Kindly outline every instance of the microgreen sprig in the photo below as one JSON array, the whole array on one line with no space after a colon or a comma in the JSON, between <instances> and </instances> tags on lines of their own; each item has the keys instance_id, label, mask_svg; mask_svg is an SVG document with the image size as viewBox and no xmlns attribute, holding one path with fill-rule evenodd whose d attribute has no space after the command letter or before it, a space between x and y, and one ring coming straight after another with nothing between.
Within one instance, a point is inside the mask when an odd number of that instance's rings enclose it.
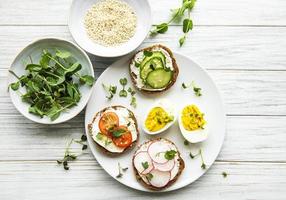
<instances>
[{"instance_id":1,"label":"microgreen sprig","mask_svg":"<svg viewBox=\"0 0 286 200\"><path fill-rule=\"evenodd\" d=\"M127 90L126 92L125 87L127 84L127 79L125 78L121 78L119 81L119 82L122 86L123 87L121 91L119 92L119 96L122 97L127 97Z\"/></svg>"},{"instance_id":2,"label":"microgreen sprig","mask_svg":"<svg viewBox=\"0 0 286 200\"><path fill-rule=\"evenodd\" d=\"M169 21L165 22L155 25L153 29L150 31L150 35L154 36L154 35L158 34L162 34L168 31L169 26L172 22L179 21L180 23L181 19L185 16L185 11L189 12L188 13L188 17L183 20L183 30L182 30L184 34L180 37L179 41L179 45L182 46L185 42L187 35L189 32L193 27L193 22L191 19L190 13L193 8L195 4L196 0L183 0L182 3L181 7L174 9L172 9L172 17Z\"/></svg>"},{"instance_id":3,"label":"microgreen sprig","mask_svg":"<svg viewBox=\"0 0 286 200\"><path fill-rule=\"evenodd\" d=\"M108 95L106 95L106 98L109 100L111 100L114 96L115 95L117 90L117 86L110 85L108 86L102 83L102 85L105 91Z\"/></svg>"},{"instance_id":4,"label":"microgreen sprig","mask_svg":"<svg viewBox=\"0 0 286 200\"><path fill-rule=\"evenodd\" d=\"M128 170L128 167L122 168L120 163L118 161L118 176L117 174L116 178L120 178L124 175L122 174Z\"/></svg>"},{"instance_id":5,"label":"microgreen sprig","mask_svg":"<svg viewBox=\"0 0 286 200\"><path fill-rule=\"evenodd\" d=\"M189 89L187 88L192 87L194 92L196 96L202 96L201 90L202 90L200 87L196 86L195 82L193 81L192 80L191 84L182 83L182 88L185 89Z\"/></svg>"},{"instance_id":6,"label":"microgreen sprig","mask_svg":"<svg viewBox=\"0 0 286 200\"><path fill-rule=\"evenodd\" d=\"M68 163L69 161L73 161L77 159L82 153L82 152L77 154L72 152L71 151L71 145L75 143L82 145L82 146L81 150L83 151L87 149L88 145L87 147L86 141L87 139L85 135L82 135L80 140L72 139L69 141L65 149L65 151L63 159L57 160L58 165L59 164L62 164L65 170L69 170L69 166Z\"/></svg>"},{"instance_id":7,"label":"microgreen sprig","mask_svg":"<svg viewBox=\"0 0 286 200\"><path fill-rule=\"evenodd\" d=\"M199 152L197 154L193 154L191 151L189 154L190 158L193 159L197 157L198 156L200 156L201 160L201 167L202 169L206 169L206 164L205 164L202 152L202 149L199 149Z\"/></svg>"},{"instance_id":8,"label":"microgreen sprig","mask_svg":"<svg viewBox=\"0 0 286 200\"><path fill-rule=\"evenodd\" d=\"M134 107L135 109L137 106L137 100L135 96L136 92L137 91L133 90L130 86L127 91L131 94L131 100L130 105Z\"/></svg>"}]
</instances>

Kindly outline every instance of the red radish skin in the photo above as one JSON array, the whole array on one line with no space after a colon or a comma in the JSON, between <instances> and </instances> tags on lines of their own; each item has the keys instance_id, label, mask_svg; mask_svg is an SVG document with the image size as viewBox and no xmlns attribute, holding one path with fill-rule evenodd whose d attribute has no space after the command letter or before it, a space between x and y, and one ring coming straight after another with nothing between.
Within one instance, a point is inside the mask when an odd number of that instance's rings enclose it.
<instances>
[{"instance_id":1,"label":"red radish skin","mask_svg":"<svg viewBox=\"0 0 286 200\"><path fill-rule=\"evenodd\" d=\"M153 162L154 168L160 171L170 171L174 168L175 164L175 160L173 159L171 160L170 160L167 162L163 164L158 164L160 163Z\"/></svg>"},{"instance_id":2,"label":"red radish skin","mask_svg":"<svg viewBox=\"0 0 286 200\"><path fill-rule=\"evenodd\" d=\"M168 170L168 172L164 172L157 170L153 170L149 173L153 175L153 176L149 181L150 184L155 187L160 188L165 186L170 182L171 174Z\"/></svg>"},{"instance_id":3,"label":"red radish skin","mask_svg":"<svg viewBox=\"0 0 286 200\"><path fill-rule=\"evenodd\" d=\"M141 151L137 153L134 158L134 163L135 167L139 173L148 173L153 169L153 165L152 160L149 155L146 151ZM144 168L142 165L143 162L148 162L148 167L149 168L145 169Z\"/></svg>"}]
</instances>

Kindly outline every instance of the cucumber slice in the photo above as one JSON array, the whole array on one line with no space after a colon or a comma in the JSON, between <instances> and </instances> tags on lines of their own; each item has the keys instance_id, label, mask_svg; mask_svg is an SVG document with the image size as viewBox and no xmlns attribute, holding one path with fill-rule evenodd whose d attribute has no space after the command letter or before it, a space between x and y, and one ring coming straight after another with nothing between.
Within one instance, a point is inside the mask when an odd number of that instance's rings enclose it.
<instances>
[{"instance_id":1,"label":"cucumber slice","mask_svg":"<svg viewBox=\"0 0 286 200\"><path fill-rule=\"evenodd\" d=\"M141 79L145 80L150 72L156 69L163 68L164 68L164 66L162 62L161 58L157 57L154 57L147 62L145 64L141 69L140 74Z\"/></svg>"},{"instance_id":2,"label":"cucumber slice","mask_svg":"<svg viewBox=\"0 0 286 200\"><path fill-rule=\"evenodd\" d=\"M146 81L149 86L155 89L160 89L166 87L170 82L172 78L173 72L171 71L167 71L164 69L156 69L148 74Z\"/></svg>"},{"instance_id":3,"label":"cucumber slice","mask_svg":"<svg viewBox=\"0 0 286 200\"><path fill-rule=\"evenodd\" d=\"M162 52L158 51L153 51L155 52L151 52L153 53L152 56L148 57L145 57L141 63L140 64L140 68L144 68L142 67L151 59L155 57L157 57L161 58L163 65L165 66L166 61L166 57L165 56Z\"/></svg>"}]
</instances>

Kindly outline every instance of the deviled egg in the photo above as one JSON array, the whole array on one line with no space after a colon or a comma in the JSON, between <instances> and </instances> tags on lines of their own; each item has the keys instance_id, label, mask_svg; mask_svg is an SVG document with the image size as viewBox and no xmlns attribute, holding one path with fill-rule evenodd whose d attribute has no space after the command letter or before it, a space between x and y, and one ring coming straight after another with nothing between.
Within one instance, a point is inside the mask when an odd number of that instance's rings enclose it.
<instances>
[{"instance_id":1,"label":"deviled egg","mask_svg":"<svg viewBox=\"0 0 286 200\"><path fill-rule=\"evenodd\" d=\"M151 135L158 134L168 129L176 120L175 108L174 107L169 100L165 99L162 99L157 102L153 105L151 107L148 111L144 118L143 128L144 132Z\"/></svg>"},{"instance_id":2,"label":"deviled egg","mask_svg":"<svg viewBox=\"0 0 286 200\"><path fill-rule=\"evenodd\" d=\"M196 143L201 142L207 139L208 135L208 130L207 125L204 114L200 110L196 105L192 104L191 104L184 107L183 108L180 113L179 120L179 126L182 134L185 139L191 143Z\"/></svg>"}]
</instances>

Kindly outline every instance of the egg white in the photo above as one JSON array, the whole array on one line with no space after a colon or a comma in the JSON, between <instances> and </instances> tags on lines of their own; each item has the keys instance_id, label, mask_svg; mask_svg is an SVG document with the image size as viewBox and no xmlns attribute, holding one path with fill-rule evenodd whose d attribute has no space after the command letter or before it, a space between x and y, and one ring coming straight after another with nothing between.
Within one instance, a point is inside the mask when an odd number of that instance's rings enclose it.
<instances>
[{"instance_id":1,"label":"egg white","mask_svg":"<svg viewBox=\"0 0 286 200\"><path fill-rule=\"evenodd\" d=\"M154 103L148 110L144 117L143 116L144 121L142 122L143 126L143 131L148 134L153 135L161 133L166 130L173 125L176 120L177 116L176 115L176 110L172 104L168 99L161 99ZM168 123L161 129L157 131L149 131L145 125L145 121L146 121L148 115L153 108L155 108L156 107L160 107L164 109L168 114L169 116L173 116L174 117L173 121L172 121Z\"/></svg>"},{"instance_id":2,"label":"egg white","mask_svg":"<svg viewBox=\"0 0 286 200\"><path fill-rule=\"evenodd\" d=\"M191 143L196 143L201 142L207 139L208 138L209 130L208 126L209 125L205 124L204 129L199 129L191 131L185 129L183 125L182 118L182 114L184 107L180 112L178 121L179 123L179 127L182 134L185 139ZM204 117L205 119L205 116Z\"/></svg>"}]
</instances>

